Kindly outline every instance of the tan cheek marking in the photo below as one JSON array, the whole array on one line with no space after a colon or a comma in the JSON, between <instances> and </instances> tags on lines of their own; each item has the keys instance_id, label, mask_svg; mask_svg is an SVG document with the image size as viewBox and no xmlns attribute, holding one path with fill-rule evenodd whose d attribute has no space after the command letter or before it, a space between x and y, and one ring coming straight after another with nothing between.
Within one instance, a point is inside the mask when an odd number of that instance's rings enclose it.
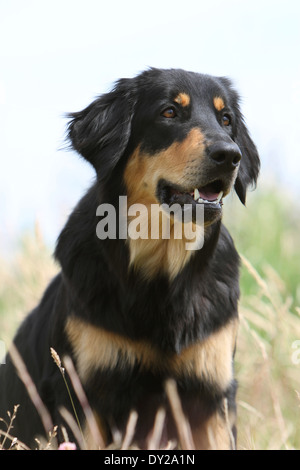
<instances>
[{"instance_id":1,"label":"tan cheek marking","mask_svg":"<svg viewBox=\"0 0 300 470\"><path fill-rule=\"evenodd\" d=\"M179 104L183 107L187 107L190 103L190 96L188 94L184 93L179 93L175 99L174 98L174 102L178 103Z\"/></svg>"},{"instance_id":2,"label":"tan cheek marking","mask_svg":"<svg viewBox=\"0 0 300 470\"><path fill-rule=\"evenodd\" d=\"M193 128L183 142L175 142L167 149L151 156L141 153L139 147L135 150L127 164L124 175L128 199L128 207L136 203L146 205L145 217L149 217L151 204L157 204L156 193L158 181L164 179L187 188L192 184L187 176L188 172L192 172L193 165L199 166L199 162L204 156L204 136L198 128ZM129 238L128 243L130 251L130 265L141 270L145 278L150 279L160 271L168 273L170 278L174 278L187 262L193 254L193 250L186 250L186 239L172 239L172 231L170 240L163 239L153 240L150 234L151 227L150 220L142 225L148 227L148 234L142 239L133 240Z\"/></svg>"},{"instance_id":3,"label":"tan cheek marking","mask_svg":"<svg viewBox=\"0 0 300 470\"><path fill-rule=\"evenodd\" d=\"M146 204L149 200L153 203L158 202L156 198L156 189L159 179L163 178L175 184L181 185L185 187L189 185L186 175L188 169L195 163L198 165L200 160L204 157L205 150L204 137L199 128L193 128L182 142L175 142L167 149L150 156L145 153L141 153L139 146L134 152L129 160L124 173L124 179L127 189L127 194L129 199L128 204L141 203Z\"/></svg>"},{"instance_id":4,"label":"tan cheek marking","mask_svg":"<svg viewBox=\"0 0 300 470\"><path fill-rule=\"evenodd\" d=\"M213 100L214 106L218 112L219 111L220 111L225 108L225 104L222 98L220 97L215 97Z\"/></svg>"}]
</instances>

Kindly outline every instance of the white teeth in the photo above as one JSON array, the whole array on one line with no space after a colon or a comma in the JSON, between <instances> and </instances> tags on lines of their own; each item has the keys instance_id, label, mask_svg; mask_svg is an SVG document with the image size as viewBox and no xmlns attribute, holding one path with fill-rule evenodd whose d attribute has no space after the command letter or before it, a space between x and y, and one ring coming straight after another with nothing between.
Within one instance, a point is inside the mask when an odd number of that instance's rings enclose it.
<instances>
[{"instance_id":1,"label":"white teeth","mask_svg":"<svg viewBox=\"0 0 300 470\"><path fill-rule=\"evenodd\" d=\"M221 191L218 196L217 201L216 199L216 203L219 203L222 198L223 194L223 191Z\"/></svg>"},{"instance_id":2,"label":"white teeth","mask_svg":"<svg viewBox=\"0 0 300 470\"><path fill-rule=\"evenodd\" d=\"M196 188L194 191L194 200L198 200L200 198L200 194L198 189Z\"/></svg>"},{"instance_id":3,"label":"white teeth","mask_svg":"<svg viewBox=\"0 0 300 470\"><path fill-rule=\"evenodd\" d=\"M223 196L223 191L221 191L218 195L217 199L213 201L209 201L201 198L200 196L197 200L198 203L206 203L215 204L219 204ZM198 193L200 192L197 189ZM196 198L195 199L196 201Z\"/></svg>"}]
</instances>

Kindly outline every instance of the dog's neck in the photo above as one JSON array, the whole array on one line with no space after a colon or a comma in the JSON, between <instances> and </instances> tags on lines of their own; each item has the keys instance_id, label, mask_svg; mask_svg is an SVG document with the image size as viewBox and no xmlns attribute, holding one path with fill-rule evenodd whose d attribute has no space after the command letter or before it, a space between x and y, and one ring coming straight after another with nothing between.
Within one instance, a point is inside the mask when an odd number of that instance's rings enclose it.
<instances>
[{"instance_id":1,"label":"dog's neck","mask_svg":"<svg viewBox=\"0 0 300 470\"><path fill-rule=\"evenodd\" d=\"M206 335L205 321L200 328L199 323L202 314L197 306L191 306L190 318L182 317L181 303L183 298L192 298L192 291L201 289L202 280L207 280L203 285L214 282L210 262L218 242L221 223L217 222L207 230L203 248L189 254L189 259L184 259L180 269L179 261L175 258L174 262L178 273L171 279L165 271L145 279L138 267L134 268L130 262L130 253L127 240L111 239L99 240L96 235L96 221L90 215L92 206L96 208L99 200L93 190L85 196L71 215L59 238L55 255L61 265L70 303L73 312L106 329L135 339L149 337L156 344L161 344L163 348L177 350L193 341L195 337ZM175 248L171 248L164 258L150 248L154 257L153 264L163 262L171 252L176 256ZM78 231L79 221L85 224L85 231ZM156 320L157 313L161 319L161 326L157 329ZM149 248L143 246L143 254ZM171 240L162 240L167 245ZM209 295L204 291L203 296ZM182 324L183 320L189 324ZM162 250L164 245L159 245Z\"/></svg>"}]
</instances>

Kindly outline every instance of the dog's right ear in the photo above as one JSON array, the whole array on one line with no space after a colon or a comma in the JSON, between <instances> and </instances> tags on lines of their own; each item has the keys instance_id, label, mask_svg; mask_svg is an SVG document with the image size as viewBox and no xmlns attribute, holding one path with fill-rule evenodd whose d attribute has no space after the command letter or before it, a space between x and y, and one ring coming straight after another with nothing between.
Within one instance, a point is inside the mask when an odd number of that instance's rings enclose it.
<instances>
[{"instance_id":1,"label":"dog's right ear","mask_svg":"<svg viewBox=\"0 0 300 470\"><path fill-rule=\"evenodd\" d=\"M67 129L72 148L79 152L82 156L94 166L98 176L102 180L107 179L124 152L129 141L131 130L131 123L133 115L135 100L134 79L121 79L117 83L114 89L109 93L102 95L82 111L69 114L70 121Z\"/></svg>"}]
</instances>

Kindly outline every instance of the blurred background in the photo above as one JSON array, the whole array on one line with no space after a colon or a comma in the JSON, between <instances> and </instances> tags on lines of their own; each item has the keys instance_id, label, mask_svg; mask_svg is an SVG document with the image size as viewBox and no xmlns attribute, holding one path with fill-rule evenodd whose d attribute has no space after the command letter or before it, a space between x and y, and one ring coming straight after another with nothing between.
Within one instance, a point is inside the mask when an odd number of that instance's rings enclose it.
<instances>
[{"instance_id":1,"label":"blurred background","mask_svg":"<svg viewBox=\"0 0 300 470\"><path fill-rule=\"evenodd\" d=\"M241 324L236 366L240 389L239 394L240 448L300 448L299 418L300 366L293 359L295 341L300 339L299 235L300 157L299 135L300 121L300 2L296 0L229 0L225 2L220 0L153 0L149 2L134 0L44 0L0 0L0 340L6 344L27 311L34 306L50 278L58 269L51 257L57 237L69 213L90 184L94 176L92 169L74 153L65 149L65 113L80 110L91 102L96 96L109 90L117 78L133 76L150 66L166 68L179 68L231 78L242 97L241 105L249 130L260 152L262 168L257 190L249 194L246 208L242 206L234 195L226 198L224 206L225 220L243 257L242 270Z\"/></svg>"}]
</instances>

